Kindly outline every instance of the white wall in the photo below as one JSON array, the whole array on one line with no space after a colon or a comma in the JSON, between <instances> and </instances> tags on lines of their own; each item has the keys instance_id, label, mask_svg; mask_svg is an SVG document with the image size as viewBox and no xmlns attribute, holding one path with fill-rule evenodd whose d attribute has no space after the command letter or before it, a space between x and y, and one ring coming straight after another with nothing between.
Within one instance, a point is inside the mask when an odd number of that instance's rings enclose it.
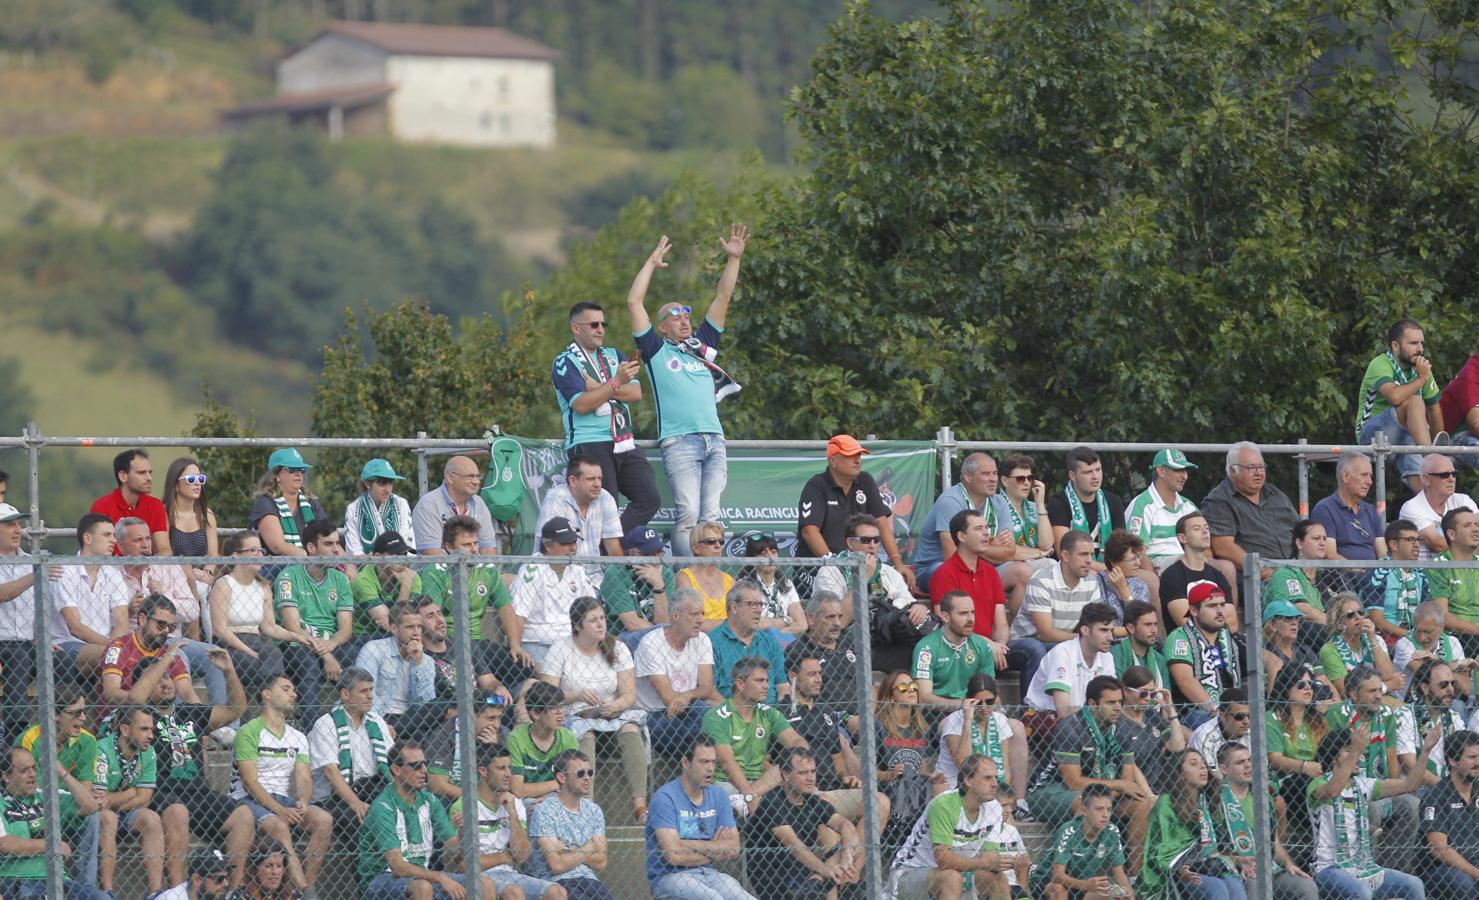
<instances>
[{"instance_id":1,"label":"white wall","mask_svg":"<svg viewBox=\"0 0 1479 900\"><path fill-rule=\"evenodd\" d=\"M554 65L545 61L439 57L395 56L388 60L386 80L399 85L389 99L391 132L402 140L484 146L550 146L555 137Z\"/></svg>"},{"instance_id":2,"label":"white wall","mask_svg":"<svg viewBox=\"0 0 1479 900\"><path fill-rule=\"evenodd\" d=\"M330 32L278 64L277 79L278 91L284 93L300 93L347 86L378 84L391 80L387 74L387 55L382 51L361 42Z\"/></svg>"}]
</instances>

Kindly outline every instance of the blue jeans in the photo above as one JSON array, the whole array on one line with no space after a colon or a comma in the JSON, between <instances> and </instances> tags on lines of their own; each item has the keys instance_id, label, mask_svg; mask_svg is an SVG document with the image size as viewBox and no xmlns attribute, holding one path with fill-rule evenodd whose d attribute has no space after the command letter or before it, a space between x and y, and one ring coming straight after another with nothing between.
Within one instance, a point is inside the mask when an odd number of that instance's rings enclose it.
<instances>
[{"instance_id":1,"label":"blue jeans","mask_svg":"<svg viewBox=\"0 0 1479 900\"><path fill-rule=\"evenodd\" d=\"M1479 900L1479 882L1470 876L1450 866L1441 866L1428 873L1425 883L1431 888L1430 893L1437 900Z\"/></svg>"},{"instance_id":2,"label":"blue jeans","mask_svg":"<svg viewBox=\"0 0 1479 900\"><path fill-rule=\"evenodd\" d=\"M1377 433L1386 434L1388 443L1395 446L1411 446L1416 442L1399 421L1396 409L1390 407L1380 414L1367 420L1362 427L1358 436L1358 443L1365 445L1373 444ZM1419 474L1421 456L1417 454L1404 454L1395 457L1396 464L1401 477Z\"/></svg>"},{"instance_id":3,"label":"blue jeans","mask_svg":"<svg viewBox=\"0 0 1479 900\"><path fill-rule=\"evenodd\" d=\"M1457 446L1479 448L1479 438L1468 432L1452 436L1452 443ZM1456 464L1463 464L1474 470L1479 470L1479 454L1473 455L1458 455L1451 457Z\"/></svg>"},{"instance_id":4,"label":"blue jeans","mask_svg":"<svg viewBox=\"0 0 1479 900\"><path fill-rule=\"evenodd\" d=\"M227 703L227 693L226 680L223 672L209 661L208 653L214 645L177 636L169 639L168 645L179 646L187 662L192 677L203 677L209 696L209 700L212 705L223 705Z\"/></svg>"},{"instance_id":5,"label":"blue jeans","mask_svg":"<svg viewBox=\"0 0 1479 900\"><path fill-rule=\"evenodd\" d=\"M1352 875L1337 866L1331 866L1316 874L1315 879L1324 900L1381 900L1385 898L1399 898L1403 900L1425 900L1426 895L1423 882L1414 876L1391 869L1385 869L1382 885L1374 891Z\"/></svg>"},{"instance_id":6,"label":"blue jeans","mask_svg":"<svg viewBox=\"0 0 1479 900\"><path fill-rule=\"evenodd\" d=\"M734 900L755 900L734 878L706 865L667 874L651 882L651 892L654 900Z\"/></svg>"},{"instance_id":7,"label":"blue jeans","mask_svg":"<svg viewBox=\"0 0 1479 900\"><path fill-rule=\"evenodd\" d=\"M0 881L0 897L4 900L16 900L16 898L47 898L46 883L44 879L32 880L15 879L15 880ZM67 882L66 893L67 900L110 900L110 895L76 881Z\"/></svg>"},{"instance_id":8,"label":"blue jeans","mask_svg":"<svg viewBox=\"0 0 1479 900\"><path fill-rule=\"evenodd\" d=\"M378 875L367 887L363 895L364 900L403 900L408 894L410 886L414 879L396 877L387 870ZM449 896L440 884L435 884L434 889L434 897L438 900L445 900ZM453 874L453 878L466 888L466 876L461 874ZM470 895L474 897L479 896L478 890L473 890Z\"/></svg>"},{"instance_id":9,"label":"blue jeans","mask_svg":"<svg viewBox=\"0 0 1479 900\"><path fill-rule=\"evenodd\" d=\"M96 889L98 879L99 845L101 829L99 813L95 813L82 819L80 827L66 832L67 838L75 840L73 860L73 879L90 888Z\"/></svg>"},{"instance_id":10,"label":"blue jeans","mask_svg":"<svg viewBox=\"0 0 1479 900\"><path fill-rule=\"evenodd\" d=\"M526 875L509 868L484 870L483 875L493 881L496 890L501 892L505 887L514 886L520 888L527 900L541 900L546 890L550 887L555 886L555 882L543 880L532 876Z\"/></svg>"},{"instance_id":11,"label":"blue jeans","mask_svg":"<svg viewBox=\"0 0 1479 900\"><path fill-rule=\"evenodd\" d=\"M664 710L649 711L646 721L649 737L654 754L678 756L686 752L701 730L703 717L709 706L702 701L694 701L677 717L670 719Z\"/></svg>"},{"instance_id":12,"label":"blue jeans","mask_svg":"<svg viewBox=\"0 0 1479 900\"><path fill-rule=\"evenodd\" d=\"M688 434L661 441L661 452L667 477L670 483L676 507L676 519L672 537L673 555L682 557L691 555L690 533L698 521L720 521L721 497L727 481L727 449L723 436L718 434Z\"/></svg>"},{"instance_id":13,"label":"blue jeans","mask_svg":"<svg viewBox=\"0 0 1479 900\"><path fill-rule=\"evenodd\" d=\"M1189 900L1248 900L1243 880L1232 876L1224 877L1200 876L1200 883L1194 884L1180 879L1173 875L1180 888L1181 896Z\"/></svg>"},{"instance_id":14,"label":"blue jeans","mask_svg":"<svg viewBox=\"0 0 1479 900\"><path fill-rule=\"evenodd\" d=\"M1023 691L1029 686L1042 659L1048 651L1049 646L1033 636L1028 638L1014 639L1008 641L1008 667L1018 672L1020 684L1024 686Z\"/></svg>"}]
</instances>

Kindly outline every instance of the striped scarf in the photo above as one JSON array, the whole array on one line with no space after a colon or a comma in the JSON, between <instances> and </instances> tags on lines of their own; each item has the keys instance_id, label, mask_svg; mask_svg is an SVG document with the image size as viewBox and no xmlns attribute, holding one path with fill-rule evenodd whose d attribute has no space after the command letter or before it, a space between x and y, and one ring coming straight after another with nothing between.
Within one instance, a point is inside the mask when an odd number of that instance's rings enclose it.
<instances>
[{"instance_id":1,"label":"striped scarf","mask_svg":"<svg viewBox=\"0 0 1479 900\"><path fill-rule=\"evenodd\" d=\"M303 546L298 522L294 514L294 510L283 496L278 496L275 500L284 540L292 546L301 548ZM301 514L302 520L305 525L314 519L313 509L305 491L301 491L298 495L298 505L297 512Z\"/></svg>"},{"instance_id":2,"label":"striped scarf","mask_svg":"<svg viewBox=\"0 0 1479 900\"><path fill-rule=\"evenodd\" d=\"M330 715L335 726L338 748L338 765L342 776L347 783L353 783L353 765L351 747L351 725L348 714L341 705L337 705L331 710ZM379 777L389 781L390 777L388 766L388 748L384 735L373 717L367 714L363 720L370 739Z\"/></svg>"},{"instance_id":3,"label":"striped scarf","mask_svg":"<svg viewBox=\"0 0 1479 900\"><path fill-rule=\"evenodd\" d=\"M377 510L368 492L365 492L359 499L357 507L357 530L364 545L368 548L382 532L399 532L399 512L394 493L389 497L381 509Z\"/></svg>"}]
</instances>

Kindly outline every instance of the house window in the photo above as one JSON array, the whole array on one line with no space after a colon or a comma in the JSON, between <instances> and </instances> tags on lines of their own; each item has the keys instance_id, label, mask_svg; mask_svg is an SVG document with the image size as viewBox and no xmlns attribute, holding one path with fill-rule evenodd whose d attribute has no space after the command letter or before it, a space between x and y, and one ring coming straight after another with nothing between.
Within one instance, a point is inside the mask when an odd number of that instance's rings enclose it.
<instances>
[{"instance_id":1,"label":"house window","mask_svg":"<svg viewBox=\"0 0 1479 900\"><path fill-rule=\"evenodd\" d=\"M506 101L509 99L510 89L509 77L506 75L500 75L497 81L497 96L500 101Z\"/></svg>"},{"instance_id":2,"label":"house window","mask_svg":"<svg viewBox=\"0 0 1479 900\"><path fill-rule=\"evenodd\" d=\"M479 114L479 127L485 131L490 130L493 124L493 117L491 112L484 111Z\"/></svg>"},{"instance_id":3,"label":"house window","mask_svg":"<svg viewBox=\"0 0 1479 900\"><path fill-rule=\"evenodd\" d=\"M500 115L499 120L499 126L500 134L505 137L511 136L512 132L511 122L511 118L509 114L505 113Z\"/></svg>"}]
</instances>

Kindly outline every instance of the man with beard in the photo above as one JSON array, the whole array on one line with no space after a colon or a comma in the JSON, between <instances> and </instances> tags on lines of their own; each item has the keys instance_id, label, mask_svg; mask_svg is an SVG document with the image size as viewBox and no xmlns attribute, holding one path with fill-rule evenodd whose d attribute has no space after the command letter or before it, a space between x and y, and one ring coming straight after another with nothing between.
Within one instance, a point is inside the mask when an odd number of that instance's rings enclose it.
<instances>
[{"instance_id":1,"label":"man with beard","mask_svg":"<svg viewBox=\"0 0 1479 900\"><path fill-rule=\"evenodd\" d=\"M1359 444L1373 444L1378 433L1385 434L1388 444L1430 446L1438 437L1448 444L1440 406L1440 391L1431 363L1425 352L1423 329L1416 321L1404 318L1393 324L1387 334L1387 349L1369 362L1362 379L1356 401L1357 414L1356 435ZM1414 493L1418 493L1418 458L1414 455L1396 456L1398 469Z\"/></svg>"},{"instance_id":2,"label":"man with beard","mask_svg":"<svg viewBox=\"0 0 1479 900\"><path fill-rule=\"evenodd\" d=\"M750 897L733 877L716 870L715 863L737 859L741 853L740 839L728 793L713 783L718 760L715 742L706 734L698 734L682 752L679 777L655 790L645 828L647 877L653 897L657 900L693 897L700 888L708 895L734 900Z\"/></svg>"},{"instance_id":3,"label":"man with beard","mask_svg":"<svg viewBox=\"0 0 1479 900\"><path fill-rule=\"evenodd\" d=\"M100 714L117 704L127 701L128 694L145 668L165 652L168 638L176 629L177 617L174 605L168 598L158 594L152 594L144 598L135 617L135 630L129 634L110 641L104 652L101 667L101 681ZM175 682L178 695L188 703L198 703L199 699L190 680L188 669L181 655L172 652L173 659L168 670L169 678Z\"/></svg>"},{"instance_id":4,"label":"man with beard","mask_svg":"<svg viewBox=\"0 0 1479 900\"><path fill-rule=\"evenodd\" d=\"M1479 806L1476 802L1475 782L1479 777L1479 733L1466 730L1448 735L1442 748L1448 775L1426 792L1421 811L1421 820L1425 835L1429 858L1424 880L1433 890L1434 897L1449 900L1479 897L1479 827Z\"/></svg>"},{"instance_id":5,"label":"man with beard","mask_svg":"<svg viewBox=\"0 0 1479 900\"><path fill-rule=\"evenodd\" d=\"M1166 636L1167 663L1172 679L1173 694L1183 709L1183 723L1194 730L1217 713L1222 691L1242 683L1241 651L1227 625L1226 598L1222 590L1212 582L1198 582L1187 591L1190 613L1186 622Z\"/></svg>"},{"instance_id":6,"label":"man with beard","mask_svg":"<svg viewBox=\"0 0 1479 900\"><path fill-rule=\"evenodd\" d=\"M121 709L114 723L115 731L99 742L97 772L105 792L103 808L100 815L100 850L99 889L112 894L117 857L117 839L120 826L137 836L149 890L154 893L162 888L164 844L162 824L159 815L149 807L157 783L157 761L153 748L153 717L146 708L127 705Z\"/></svg>"},{"instance_id":7,"label":"man with beard","mask_svg":"<svg viewBox=\"0 0 1479 900\"><path fill-rule=\"evenodd\" d=\"M230 875L233 865L219 850L209 847L202 847L190 858L189 879L157 895L151 900L225 900L228 896Z\"/></svg>"}]
</instances>

